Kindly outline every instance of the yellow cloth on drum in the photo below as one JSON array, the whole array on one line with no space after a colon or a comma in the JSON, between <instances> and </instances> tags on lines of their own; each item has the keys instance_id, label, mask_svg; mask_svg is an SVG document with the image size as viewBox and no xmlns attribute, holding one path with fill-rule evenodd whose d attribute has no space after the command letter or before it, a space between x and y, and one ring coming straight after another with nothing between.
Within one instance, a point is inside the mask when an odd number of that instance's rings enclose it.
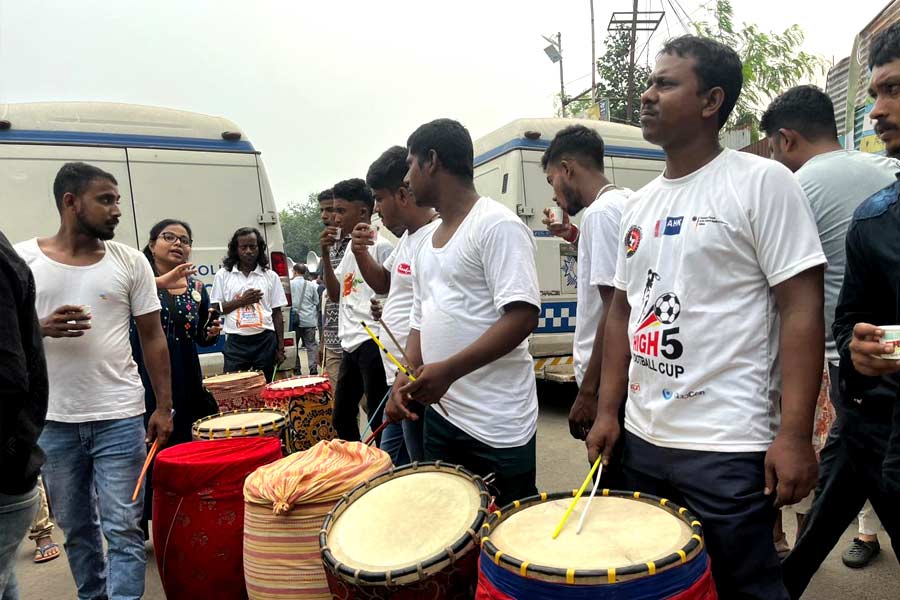
<instances>
[{"instance_id":1,"label":"yellow cloth on drum","mask_svg":"<svg viewBox=\"0 0 900 600\"><path fill-rule=\"evenodd\" d=\"M390 469L392 465L387 453L360 442L321 441L309 450L292 454L280 460L260 468L247 477L244 486L245 510L244 535L244 570L248 595L251 600L298 599L316 599L327 600L331 598L319 553L318 536L325 518L339 497L359 484Z\"/></svg>"}]
</instances>

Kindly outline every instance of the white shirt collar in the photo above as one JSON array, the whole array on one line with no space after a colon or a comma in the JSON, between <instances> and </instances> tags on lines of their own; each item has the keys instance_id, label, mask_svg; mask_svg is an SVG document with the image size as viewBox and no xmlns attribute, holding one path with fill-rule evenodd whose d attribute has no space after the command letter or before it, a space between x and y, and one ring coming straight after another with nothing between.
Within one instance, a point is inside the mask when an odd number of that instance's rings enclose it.
<instances>
[{"instance_id":1,"label":"white shirt collar","mask_svg":"<svg viewBox=\"0 0 900 600\"><path fill-rule=\"evenodd\" d=\"M264 271L258 263L255 268L250 274L256 273L260 275L264 275ZM239 263L233 266L231 270L232 273L240 273Z\"/></svg>"}]
</instances>

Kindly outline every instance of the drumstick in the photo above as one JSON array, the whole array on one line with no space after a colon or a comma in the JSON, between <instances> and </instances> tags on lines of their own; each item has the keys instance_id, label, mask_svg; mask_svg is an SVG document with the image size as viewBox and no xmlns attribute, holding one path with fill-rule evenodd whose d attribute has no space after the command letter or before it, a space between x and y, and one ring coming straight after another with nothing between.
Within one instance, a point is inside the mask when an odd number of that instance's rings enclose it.
<instances>
[{"instance_id":1,"label":"drumstick","mask_svg":"<svg viewBox=\"0 0 900 600\"><path fill-rule=\"evenodd\" d=\"M401 356L407 365L412 366L412 362L407 355L403 347L399 343L386 324L380 318L377 321L390 338L391 340L401 353Z\"/></svg>"},{"instance_id":2,"label":"drumstick","mask_svg":"<svg viewBox=\"0 0 900 600\"><path fill-rule=\"evenodd\" d=\"M375 440L376 436L391 422L385 420L381 425L376 428L364 442L367 446L368 445Z\"/></svg>"},{"instance_id":3,"label":"drumstick","mask_svg":"<svg viewBox=\"0 0 900 600\"><path fill-rule=\"evenodd\" d=\"M132 501L136 502L145 477L150 464L159 447L159 438L157 437L154 441L147 455L145 462L143 466L132 497Z\"/></svg>"},{"instance_id":4,"label":"drumstick","mask_svg":"<svg viewBox=\"0 0 900 600\"><path fill-rule=\"evenodd\" d=\"M408 369L398 361L394 355L390 353L375 333L367 326L365 322L361 321L362 325L368 334L393 364L413 382L416 381L416 377L412 375ZM442 405L440 399L436 403L446 417L447 413Z\"/></svg>"},{"instance_id":5,"label":"drumstick","mask_svg":"<svg viewBox=\"0 0 900 600\"><path fill-rule=\"evenodd\" d=\"M602 470L602 463L597 471L594 485L576 529L576 535L580 534L584 524L586 516L597 491L601 476Z\"/></svg>"},{"instance_id":6,"label":"drumstick","mask_svg":"<svg viewBox=\"0 0 900 600\"><path fill-rule=\"evenodd\" d=\"M601 456L598 457L588 474L581 487L577 492L575 496L552 535L552 539L556 539L559 535L568 518L574 509L578 501L588 485L593 475L599 467L601 460Z\"/></svg>"}]
</instances>

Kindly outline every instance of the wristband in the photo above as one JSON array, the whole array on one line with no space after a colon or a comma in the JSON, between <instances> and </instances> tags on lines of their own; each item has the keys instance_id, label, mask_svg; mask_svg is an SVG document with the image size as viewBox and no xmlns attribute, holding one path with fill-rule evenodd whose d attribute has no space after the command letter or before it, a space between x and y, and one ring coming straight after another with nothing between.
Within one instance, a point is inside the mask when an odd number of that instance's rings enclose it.
<instances>
[{"instance_id":1,"label":"wristband","mask_svg":"<svg viewBox=\"0 0 900 600\"><path fill-rule=\"evenodd\" d=\"M577 241L580 232L578 228L575 224L570 223L570 227L572 231L570 232L569 236L562 238L567 242L573 244Z\"/></svg>"}]
</instances>

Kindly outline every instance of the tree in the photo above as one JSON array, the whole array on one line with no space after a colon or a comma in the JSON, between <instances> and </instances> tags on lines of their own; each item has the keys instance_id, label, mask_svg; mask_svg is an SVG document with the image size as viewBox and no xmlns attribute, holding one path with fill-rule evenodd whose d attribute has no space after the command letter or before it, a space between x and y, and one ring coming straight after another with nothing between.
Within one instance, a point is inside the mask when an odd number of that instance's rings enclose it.
<instances>
[{"instance_id":1,"label":"tree","mask_svg":"<svg viewBox=\"0 0 900 600\"><path fill-rule=\"evenodd\" d=\"M317 193L311 193L305 202L293 203L280 212L279 216L284 240L285 253L294 260L298 262L305 262L306 255L311 249L318 252L320 235L323 229L323 225L320 217L317 197Z\"/></svg>"},{"instance_id":2,"label":"tree","mask_svg":"<svg viewBox=\"0 0 900 600\"><path fill-rule=\"evenodd\" d=\"M825 62L822 58L800 50L805 35L797 24L779 32L763 32L754 24L742 24L740 28L734 26L732 0L717 0L715 6L706 9L713 22L696 22L695 28L698 35L714 39L736 50L743 63L744 82L742 91L726 128L738 125L753 124L755 135L761 113L775 96L800 83L813 80L824 71Z\"/></svg>"},{"instance_id":3,"label":"tree","mask_svg":"<svg viewBox=\"0 0 900 600\"><path fill-rule=\"evenodd\" d=\"M606 38L604 54L597 60L598 79L596 96L598 100L608 101L610 121L626 123L626 108L627 84L630 59L630 30L624 29L612 32ZM632 124L639 125L640 101L640 91L650 75L650 68L645 65L635 64L635 84L636 92L632 104ZM573 114L581 113L591 106L593 100L588 96L571 101L566 108Z\"/></svg>"}]
</instances>

